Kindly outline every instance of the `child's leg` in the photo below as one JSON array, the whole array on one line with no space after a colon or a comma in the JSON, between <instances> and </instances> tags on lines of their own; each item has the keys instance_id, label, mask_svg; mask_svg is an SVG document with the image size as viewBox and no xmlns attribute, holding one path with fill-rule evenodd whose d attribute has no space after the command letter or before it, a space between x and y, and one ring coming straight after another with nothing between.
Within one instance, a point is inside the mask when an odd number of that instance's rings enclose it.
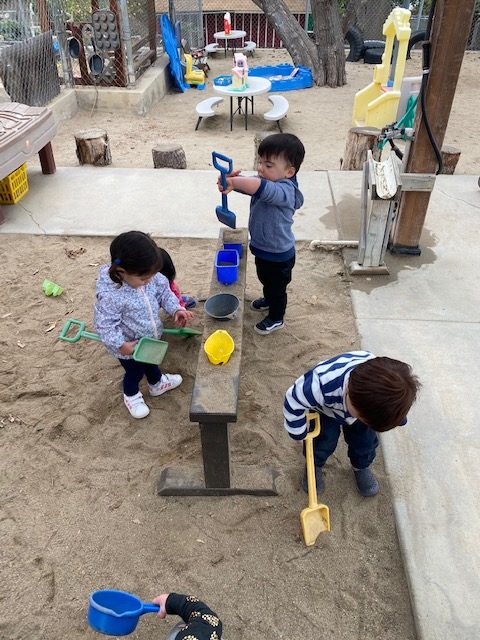
<instances>
[{"instance_id":1,"label":"child's leg","mask_svg":"<svg viewBox=\"0 0 480 640\"><path fill-rule=\"evenodd\" d=\"M277 262L267 261L257 257L255 259L257 275L263 286L263 292L269 306L269 312L268 316L275 321L283 321L287 304L287 296L286 289L291 280L292 272L295 262L295 255L290 259L283 262Z\"/></svg>"},{"instance_id":2,"label":"child's leg","mask_svg":"<svg viewBox=\"0 0 480 640\"><path fill-rule=\"evenodd\" d=\"M145 374L146 373L145 366L147 365L132 359L118 359L125 371L123 384L124 394L127 396L135 396L139 391L139 383Z\"/></svg>"},{"instance_id":3,"label":"child's leg","mask_svg":"<svg viewBox=\"0 0 480 640\"><path fill-rule=\"evenodd\" d=\"M378 437L375 431L371 429L360 421L356 421L353 425L344 425L343 429L345 441L348 443L348 454L353 468L358 491L365 497L375 496L379 490L379 484L373 472L369 467L375 457L375 451L378 444Z\"/></svg>"},{"instance_id":4,"label":"child's leg","mask_svg":"<svg viewBox=\"0 0 480 640\"><path fill-rule=\"evenodd\" d=\"M321 495L325 489L322 469L327 459L334 451L336 447L340 433L340 423L335 420L320 413L321 429L320 435L313 439L315 471L317 495ZM308 493L307 473L305 469L302 485L303 490ZM305 444L303 450L305 456Z\"/></svg>"},{"instance_id":5,"label":"child's leg","mask_svg":"<svg viewBox=\"0 0 480 640\"><path fill-rule=\"evenodd\" d=\"M139 383L145 373L145 365L132 359L118 359L125 371L123 384L124 394L124 402L132 417L137 418L145 418L149 413L149 408L144 402L142 393L139 390Z\"/></svg>"},{"instance_id":6,"label":"child's leg","mask_svg":"<svg viewBox=\"0 0 480 640\"><path fill-rule=\"evenodd\" d=\"M313 439L314 457L316 469L323 467L327 459L332 455L336 448L340 432L341 423L334 419L320 413L321 429L320 435Z\"/></svg>"},{"instance_id":7,"label":"child's leg","mask_svg":"<svg viewBox=\"0 0 480 640\"><path fill-rule=\"evenodd\" d=\"M365 469L372 463L375 458L378 439L376 432L358 420L352 425L343 425L343 432L344 438L348 446L348 455L352 465L356 469Z\"/></svg>"},{"instance_id":8,"label":"child's leg","mask_svg":"<svg viewBox=\"0 0 480 640\"><path fill-rule=\"evenodd\" d=\"M158 365L150 364L144 364L145 374L149 385L156 385L160 381L161 377L161 371Z\"/></svg>"}]
</instances>

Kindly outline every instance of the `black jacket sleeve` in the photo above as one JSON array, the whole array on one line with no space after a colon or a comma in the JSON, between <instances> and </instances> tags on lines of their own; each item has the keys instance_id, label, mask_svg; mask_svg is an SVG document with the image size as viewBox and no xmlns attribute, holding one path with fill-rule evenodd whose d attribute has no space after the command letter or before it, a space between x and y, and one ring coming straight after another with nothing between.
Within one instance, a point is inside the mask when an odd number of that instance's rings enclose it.
<instances>
[{"instance_id":1,"label":"black jacket sleeve","mask_svg":"<svg viewBox=\"0 0 480 640\"><path fill-rule=\"evenodd\" d=\"M170 593L166 602L166 612L169 614L175 614L181 617L187 626L177 634L176 640L220 640L222 633L222 623L214 611L213 611L204 603L200 601L196 597L183 595L174 593Z\"/></svg>"}]
</instances>

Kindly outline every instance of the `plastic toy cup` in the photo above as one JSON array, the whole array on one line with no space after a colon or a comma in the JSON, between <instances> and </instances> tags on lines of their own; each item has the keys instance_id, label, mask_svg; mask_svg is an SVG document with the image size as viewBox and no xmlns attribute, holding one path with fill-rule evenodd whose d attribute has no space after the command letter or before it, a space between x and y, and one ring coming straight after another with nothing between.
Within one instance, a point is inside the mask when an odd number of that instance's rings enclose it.
<instances>
[{"instance_id":1,"label":"plastic toy cup","mask_svg":"<svg viewBox=\"0 0 480 640\"><path fill-rule=\"evenodd\" d=\"M62 294L64 290L61 286L47 279L43 281L42 287L44 292L46 296L58 296Z\"/></svg>"},{"instance_id":2,"label":"plastic toy cup","mask_svg":"<svg viewBox=\"0 0 480 640\"><path fill-rule=\"evenodd\" d=\"M123 636L132 633L135 629L138 623L140 616L146 613L158 613L160 608L159 605L143 603L139 598L127 592L115 590L100 590L91 594L89 598L89 606L87 616L87 621L91 628L100 633L113 636Z\"/></svg>"},{"instance_id":3,"label":"plastic toy cup","mask_svg":"<svg viewBox=\"0 0 480 640\"><path fill-rule=\"evenodd\" d=\"M216 294L210 297L205 301L204 310L207 315L218 320L222 320L233 319L239 307L240 301L235 295L226 293L219 293L221 294Z\"/></svg>"},{"instance_id":4,"label":"plastic toy cup","mask_svg":"<svg viewBox=\"0 0 480 640\"><path fill-rule=\"evenodd\" d=\"M215 365L224 365L229 361L230 357L234 350L234 341L228 332L224 330L217 330L208 337L204 345L204 350L210 362Z\"/></svg>"}]
</instances>

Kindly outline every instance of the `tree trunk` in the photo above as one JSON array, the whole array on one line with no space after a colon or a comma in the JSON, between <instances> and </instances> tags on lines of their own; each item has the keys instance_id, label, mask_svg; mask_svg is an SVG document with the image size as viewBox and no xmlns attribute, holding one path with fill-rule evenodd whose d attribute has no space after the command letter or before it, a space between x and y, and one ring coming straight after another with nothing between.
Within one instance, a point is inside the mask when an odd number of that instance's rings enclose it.
<instances>
[{"instance_id":1,"label":"tree trunk","mask_svg":"<svg viewBox=\"0 0 480 640\"><path fill-rule=\"evenodd\" d=\"M331 87L336 87L346 85L344 39L337 0L311 0L312 11L318 56L318 60L320 64L320 76L318 84L322 86L327 85Z\"/></svg>"},{"instance_id":2,"label":"tree trunk","mask_svg":"<svg viewBox=\"0 0 480 640\"><path fill-rule=\"evenodd\" d=\"M348 30L351 26L358 26L361 21L361 13L365 11L366 0L349 0L346 5L345 11L341 19L342 27L343 34L345 35Z\"/></svg>"},{"instance_id":3,"label":"tree trunk","mask_svg":"<svg viewBox=\"0 0 480 640\"><path fill-rule=\"evenodd\" d=\"M110 165L112 162L107 131L100 129L92 129L88 130L83 130L75 133L76 151L77 157L81 165L86 164L91 164L95 166L103 166Z\"/></svg>"},{"instance_id":4,"label":"tree trunk","mask_svg":"<svg viewBox=\"0 0 480 640\"><path fill-rule=\"evenodd\" d=\"M186 169L187 165L185 152L182 146L174 143L160 143L152 148L152 159L153 157L154 168L163 168Z\"/></svg>"},{"instance_id":5,"label":"tree trunk","mask_svg":"<svg viewBox=\"0 0 480 640\"><path fill-rule=\"evenodd\" d=\"M262 141L272 133L268 132L261 131L263 132L256 132L254 138L254 155L253 170L256 171L258 167L258 149Z\"/></svg>"},{"instance_id":6,"label":"tree trunk","mask_svg":"<svg viewBox=\"0 0 480 640\"><path fill-rule=\"evenodd\" d=\"M461 150L453 146L449 145L443 145L441 149L441 153L443 162L443 168L441 172L443 174L453 175L461 154Z\"/></svg>"},{"instance_id":7,"label":"tree trunk","mask_svg":"<svg viewBox=\"0 0 480 640\"><path fill-rule=\"evenodd\" d=\"M311 68L315 84L324 84L317 52L315 45L310 39L305 31L293 16L290 10L284 0L252 0L258 7L263 10L266 15L268 21L281 39L283 44L292 58L294 65L301 65Z\"/></svg>"},{"instance_id":8,"label":"tree trunk","mask_svg":"<svg viewBox=\"0 0 480 640\"><path fill-rule=\"evenodd\" d=\"M359 127L349 129L341 170L363 170L363 165L367 158L367 150L373 151L377 143L379 134L381 133L380 129L369 127Z\"/></svg>"}]
</instances>

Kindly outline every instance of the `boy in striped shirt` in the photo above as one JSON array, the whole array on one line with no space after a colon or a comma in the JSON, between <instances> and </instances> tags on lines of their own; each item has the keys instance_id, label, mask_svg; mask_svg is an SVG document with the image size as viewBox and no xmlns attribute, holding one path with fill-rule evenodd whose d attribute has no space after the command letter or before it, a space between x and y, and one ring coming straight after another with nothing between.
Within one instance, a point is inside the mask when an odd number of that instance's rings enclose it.
<instances>
[{"instance_id":1,"label":"boy in striped shirt","mask_svg":"<svg viewBox=\"0 0 480 640\"><path fill-rule=\"evenodd\" d=\"M348 455L353 468L358 490L365 497L376 495L379 489L378 482L370 467L375 457L375 451L378 444L377 432L384 432L406 423L406 416L416 398L420 383L408 364L386 357L375 357L371 352L355 351L336 356L320 363L300 377L287 391L284 403L284 425L290 437L296 440L303 440L309 430L306 415L310 411L316 411L320 414L321 434L313 440L314 446L315 472L318 495L324 490L322 469L326 461L336 448L341 429L348 447ZM307 493L306 471L301 485Z\"/></svg>"}]
</instances>

